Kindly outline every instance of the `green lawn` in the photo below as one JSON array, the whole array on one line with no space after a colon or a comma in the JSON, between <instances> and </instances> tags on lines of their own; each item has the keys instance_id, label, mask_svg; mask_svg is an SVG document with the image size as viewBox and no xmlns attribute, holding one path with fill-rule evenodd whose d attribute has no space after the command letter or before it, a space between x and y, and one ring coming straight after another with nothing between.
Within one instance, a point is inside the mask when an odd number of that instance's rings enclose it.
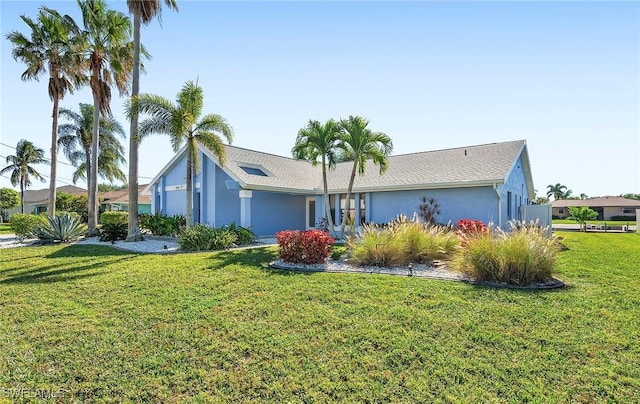
<instances>
[{"instance_id":1,"label":"green lawn","mask_svg":"<svg viewBox=\"0 0 640 404\"><path fill-rule=\"evenodd\" d=\"M0 223L0 234L12 234L14 233L9 224L7 223Z\"/></svg>"},{"instance_id":2,"label":"green lawn","mask_svg":"<svg viewBox=\"0 0 640 404\"><path fill-rule=\"evenodd\" d=\"M640 238L637 234L559 233L570 250L561 253L557 275L570 286L562 290L534 292L488 288L438 280L358 274L302 274L268 270L267 263L275 257L275 247L231 252L170 255L138 255L100 246L50 246L0 250L0 389L0 399L10 389L64 390L64 401L207 402L389 402L640 402Z\"/></svg>"},{"instance_id":3,"label":"green lawn","mask_svg":"<svg viewBox=\"0 0 640 404\"><path fill-rule=\"evenodd\" d=\"M636 221L620 221L606 220L608 221L600 220L590 220L585 222L588 224L598 224L602 225L606 223L612 225L636 225ZM576 220L562 219L553 219L552 224L577 224Z\"/></svg>"}]
</instances>

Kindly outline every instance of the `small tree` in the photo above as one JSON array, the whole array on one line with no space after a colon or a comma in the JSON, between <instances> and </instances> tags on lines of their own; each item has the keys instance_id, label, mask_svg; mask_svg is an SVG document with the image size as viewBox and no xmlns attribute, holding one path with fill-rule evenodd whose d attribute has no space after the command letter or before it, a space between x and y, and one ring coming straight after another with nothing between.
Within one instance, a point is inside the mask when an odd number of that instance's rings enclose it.
<instances>
[{"instance_id":1,"label":"small tree","mask_svg":"<svg viewBox=\"0 0 640 404\"><path fill-rule=\"evenodd\" d=\"M571 218L577 222L580 226L580 230L586 230L586 221L595 219L599 215L596 211L587 207L570 207L569 211Z\"/></svg>"},{"instance_id":2,"label":"small tree","mask_svg":"<svg viewBox=\"0 0 640 404\"><path fill-rule=\"evenodd\" d=\"M440 214L440 206L434 197L428 198L424 196L420 199L421 203L419 206L419 215L425 223L432 224L436 225L436 216Z\"/></svg>"},{"instance_id":3,"label":"small tree","mask_svg":"<svg viewBox=\"0 0 640 404\"><path fill-rule=\"evenodd\" d=\"M20 197L18 192L10 188L0 188L0 224L5 220L6 210L11 209L20 205Z\"/></svg>"}]
</instances>

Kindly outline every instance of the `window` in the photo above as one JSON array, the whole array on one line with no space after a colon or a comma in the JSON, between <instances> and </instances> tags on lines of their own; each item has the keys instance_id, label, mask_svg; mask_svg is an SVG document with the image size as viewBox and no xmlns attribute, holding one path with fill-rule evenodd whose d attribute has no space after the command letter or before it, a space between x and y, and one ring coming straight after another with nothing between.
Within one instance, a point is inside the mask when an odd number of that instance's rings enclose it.
<instances>
[{"instance_id":1,"label":"window","mask_svg":"<svg viewBox=\"0 0 640 404\"><path fill-rule=\"evenodd\" d=\"M248 174L257 176L261 176L266 177L268 176L263 170L259 168L253 167L240 166L240 168Z\"/></svg>"},{"instance_id":2,"label":"window","mask_svg":"<svg viewBox=\"0 0 640 404\"><path fill-rule=\"evenodd\" d=\"M365 194L361 193L360 195L359 193L360 199L360 225L366 223L366 213L365 198Z\"/></svg>"},{"instance_id":3,"label":"window","mask_svg":"<svg viewBox=\"0 0 640 404\"><path fill-rule=\"evenodd\" d=\"M622 213L629 214L634 214L635 212L635 210L630 208L622 208Z\"/></svg>"},{"instance_id":4,"label":"window","mask_svg":"<svg viewBox=\"0 0 640 404\"><path fill-rule=\"evenodd\" d=\"M350 203L348 215L347 224L351 225L355 223L355 212L356 208L355 203L355 196L356 195L352 194L350 199ZM344 216L346 204L346 194L340 194L340 210L341 218ZM344 222L340 224L345 224Z\"/></svg>"},{"instance_id":5,"label":"window","mask_svg":"<svg viewBox=\"0 0 640 404\"><path fill-rule=\"evenodd\" d=\"M563 208L558 208L558 213L560 214L564 214L565 209Z\"/></svg>"},{"instance_id":6,"label":"window","mask_svg":"<svg viewBox=\"0 0 640 404\"><path fill-rule=\"evenodd\" d=\"M512 194L511 192L507 192L507 218L510 220L512 217Z\"/></svg>"}]
</instances>

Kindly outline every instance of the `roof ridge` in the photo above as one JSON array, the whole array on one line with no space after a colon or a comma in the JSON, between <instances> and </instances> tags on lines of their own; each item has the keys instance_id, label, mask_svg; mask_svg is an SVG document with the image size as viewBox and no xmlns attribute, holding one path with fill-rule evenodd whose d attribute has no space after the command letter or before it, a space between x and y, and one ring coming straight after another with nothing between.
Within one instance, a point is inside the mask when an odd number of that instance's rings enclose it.
<instances>
[{"instance_id":1,"label":"roof ridge","mask_svg":"<svg viewBox=\"0 0 640 404\"><path fill-rule=\"evenodd\" d=\"M397 157L413 155L420 154L424 154L433 153L452 150L466 149L503 144L516 143L523 143L527 142L523 139L518 140L486 143L473 145L453 147L446 148L433 150L422 151L406 153L387 156L390 157Z\"/></svg>"}]
</instances>

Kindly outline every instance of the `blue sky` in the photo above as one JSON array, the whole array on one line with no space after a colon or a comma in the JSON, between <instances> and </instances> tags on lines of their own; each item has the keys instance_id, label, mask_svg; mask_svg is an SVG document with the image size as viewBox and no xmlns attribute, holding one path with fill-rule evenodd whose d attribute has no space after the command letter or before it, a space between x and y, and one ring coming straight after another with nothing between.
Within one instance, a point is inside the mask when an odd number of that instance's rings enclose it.
<instances>
[{"instance_id":1,"label":"blue sky","mask_svg":"<svg viewBox=\"0 0 640 404\"><path fill-rule=\"evenodd\" d=\"M141 78L141 91L155 93L173 100L185 81L198 79L205 95L205 112L222 114L235 129L234 145L289 156L298 130L310 119L323 120L358 115L370 118L370 128L387 133L394 141L394 154L521 139L527 140L537 194L544 195L548 184L563 183L577 195L601 196L640 192L640 3L636 2L246 2L178 1L180 12L163 11L162 26L155 22L143 29L142 39L153 58L146 62L147 73ZM1 106L0 167L20 139L27 138L48 152L50 147L51 103L47 95L46 76L38 82L22 82L19 77L25 67L11 58L11 45L4 37L10 30L28 31L19 15L36 16L39 5L46 4L81 21L75 1L7 1L1 1ZM140 184L149 181L174 156L167 138L153 135L143 141L140 150ZM65 98L60 105L77 110L79 102L92 103L91 92L87 88ZM73 169L60 153L59 184L71 183ZM116 118L128 129L122 107L124 99L115 96L111 105ZM112 7L126 12L125 0L111 2ZM0 187L10 186L9 179L0 177ZM40 171L48 176L49 168L42 166ZM35 183L33 189L48 185Z\"/></svg>"}]
</instances>

